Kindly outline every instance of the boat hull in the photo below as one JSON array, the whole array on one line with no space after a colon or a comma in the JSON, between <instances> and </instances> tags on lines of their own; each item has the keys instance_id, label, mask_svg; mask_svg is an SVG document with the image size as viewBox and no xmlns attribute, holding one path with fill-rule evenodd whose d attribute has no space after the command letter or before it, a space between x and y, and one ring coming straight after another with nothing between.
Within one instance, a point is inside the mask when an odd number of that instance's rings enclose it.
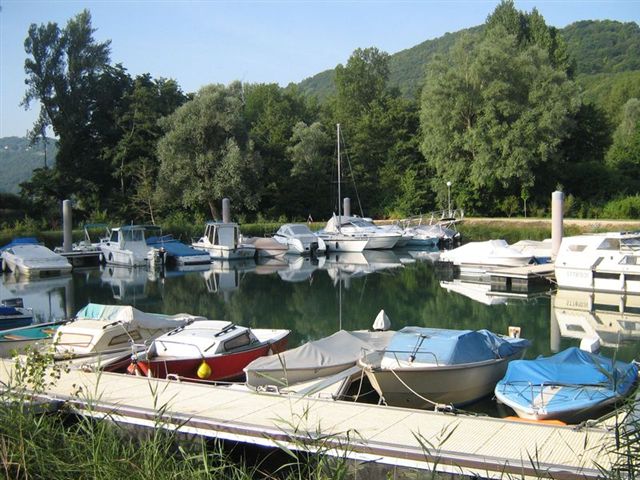
<instances>
[{"instance_id":1,"label":"boat hull","mask_svg":"<svg viewBox=\"0 0 640 480\"><path fill-rule=\"evenodd\" d=\"M623 271L610 269L596 269L573 267L565 267L561 266L556 263L555 270L556 282L560 288L576 289L583 290L636 294L640 294L640 267L632 269L627 268Z\"/></svg>"},{"instance_id":2,"label":"boat hull","mask_svg":"<svg viewBox=\"0 0 640 480\"><path fill-rule=\"evenodd\" d=\"M509 361L521 357L521 353L517 356L477 363L448 366L420 367L414 367L391 369L371 368L364 364L365 372L372 386L385 401L388 405L415 408L434 408L434 403L441 404L452 404L456 406L460 406L474 402L492 393L498 381L504 376ZM430 401L419 398L414 392Z\"/></svg>"},{"instance_id":3,"label":"boat hull","mask_svg":"<svg viewBox=\"0 0 640 480\"><path fill-rule=\"evenodd\" d=\"M369 239L355 238L348 237L329 237L323 238L327 249L327 251L344 252L362 252L367 246Z\"/></svg>"},{"instance_id":4,"label":"boat hull","mask_svg":"<svg viewBox=\"0 0 640 480\"><path fill-rule=\"evenodd\" d=\"M196 242L191 245L195 248L209 253L211 259L232 260L238 259L253 258L256 252L255 247L246 245L240 245L235 248L225 247L226 246L207 245L203 243Z\"/></svg>"}]
</instances>

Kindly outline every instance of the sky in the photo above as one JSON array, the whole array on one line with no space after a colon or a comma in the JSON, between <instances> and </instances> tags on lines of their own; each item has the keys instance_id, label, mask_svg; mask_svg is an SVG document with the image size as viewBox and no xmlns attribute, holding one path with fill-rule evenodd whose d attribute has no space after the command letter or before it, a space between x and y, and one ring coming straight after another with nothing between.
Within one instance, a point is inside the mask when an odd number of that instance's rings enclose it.
<instances>
[{"instance_id":1,"label":"sky","mask_svg":"<svg viewBox=\"0 0 640 480\"><path fill-rule=\"evenodd\" d=\"M193 92L210 83L228 83L235 80L251 83L277 83L284 87L345 62L356 48L374 47L391 54L450 32L482 24L500 0L362 0L358 1L282 0L242 1L182 0L0 0L0 136L24 136L37 117L40 105L34 104L26 111L20 104L25 92L24 43L30 24L56 22L61 28L71 18L86 8L91 12L96 42L111 40L111 62L122 63L132 76L149 72L155 78L174 78L185 92ZM640 22L640 0L515 0L516 7L527 12L536 7L548 24L560 28L579 20L605 19Z\"/></svg>"}]
</instances>

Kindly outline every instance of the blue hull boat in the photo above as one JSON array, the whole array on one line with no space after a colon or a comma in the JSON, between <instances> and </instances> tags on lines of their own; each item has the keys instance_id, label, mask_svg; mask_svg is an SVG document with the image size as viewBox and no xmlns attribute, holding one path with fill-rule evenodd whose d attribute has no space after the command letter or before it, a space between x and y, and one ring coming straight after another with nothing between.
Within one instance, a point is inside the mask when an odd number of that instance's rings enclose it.
<instances>
[{"instance_id":1,"label":"blue hull boat","mask_svg":"<svg viewBox=\"0 0 640 480\"><path fill-rule=\"evenodd\" d=\"M532 420L560 420L567 423L574 423L590 418L595 418L607 408L619 401L630 392L638 376L638 367L634 362L626 363L572 347L550 357L543 357L533 360L521 360L511 362L503 379L496 384L495 395L497 400L513 409L519 417Z\"/></svg>"},{"instance_id":2,"label":"blue hull boat","mask_svg":"<svg viewBox=\"0 0 640 480\"><path fill-rule=\"evenodd\" d=\"M211 259L207 252L196 249L177 240L171 235L165 235L163 236L153 236L146 239L146 244L154 248L163 249L166 253L166 261L180 266L185 265L198 265L211 263Z\"/></svg>"}]
</instances>

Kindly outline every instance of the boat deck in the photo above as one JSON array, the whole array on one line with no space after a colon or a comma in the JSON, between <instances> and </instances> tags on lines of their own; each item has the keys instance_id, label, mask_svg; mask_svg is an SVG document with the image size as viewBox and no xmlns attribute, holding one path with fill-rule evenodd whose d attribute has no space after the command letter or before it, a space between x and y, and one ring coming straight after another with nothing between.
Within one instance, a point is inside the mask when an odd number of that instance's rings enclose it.
<instances>
[{"instance_id":1,"label":"boat deck","mask_svg":"<svg viewBox=\"0 0 640 480\"><path fill-rule=\"evenodd\" d=\"M600 476L599 466L609 471L615 457L606 448L614 444L614 434L607 424L580 428L521 422L484 417L475 417L269 393L258 393L248 390L104 373L93 373L74 369L63 374L57 384L45 393L52 402L62 401L82 415L105 416L117 421L140 427L178 428L187 433L278 448L282 444L294 450L308 449L311 441L317 440L329 454L344 455L356 461L372 461L398 469L432 470L485 477L526 476L560 479L596 478ZM0 363L0 381L7 385L11 376L12 360L2 359ZM162 409L162 417L159 422L156 413Z\"/></svg>"}]
</instances>

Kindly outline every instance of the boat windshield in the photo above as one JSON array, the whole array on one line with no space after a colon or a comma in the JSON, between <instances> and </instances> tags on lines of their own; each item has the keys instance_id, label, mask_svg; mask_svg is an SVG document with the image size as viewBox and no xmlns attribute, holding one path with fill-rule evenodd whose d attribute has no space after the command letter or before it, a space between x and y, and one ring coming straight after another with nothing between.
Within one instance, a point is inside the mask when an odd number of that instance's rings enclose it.
<instances>
[{"instance_id":1,"label":"boat windshield","mask_svg":"<svg viewBox=\"0 0 640 480\"><path fill-rule=\"evenodd\" d=\"M620 248L620 240L616 238L607 238L598 246L598 250L619 250Z\"/></svg>"},{"instance_id":2,"label":"boat windshield","mask_svg":"<svg viewBox=\"0 0 640 480\"><path fill-rule=\"evenodd\" d=\"M305 225L293 225L288 228L288 231L293 235L301 235L308 234L312 233L309 228Z\"/></svg>"},{"instance_id":3,"label":"boat windshield","mask_svg":"<svg viewBox=\"0 0 640 480\"><path fill-rule=\"evenodd\" d=\"M140 229L128 229L122 231L124 240L130 242L134 241L137 242L144 241L144 230Z\"/></svg>"}]
</instances>

